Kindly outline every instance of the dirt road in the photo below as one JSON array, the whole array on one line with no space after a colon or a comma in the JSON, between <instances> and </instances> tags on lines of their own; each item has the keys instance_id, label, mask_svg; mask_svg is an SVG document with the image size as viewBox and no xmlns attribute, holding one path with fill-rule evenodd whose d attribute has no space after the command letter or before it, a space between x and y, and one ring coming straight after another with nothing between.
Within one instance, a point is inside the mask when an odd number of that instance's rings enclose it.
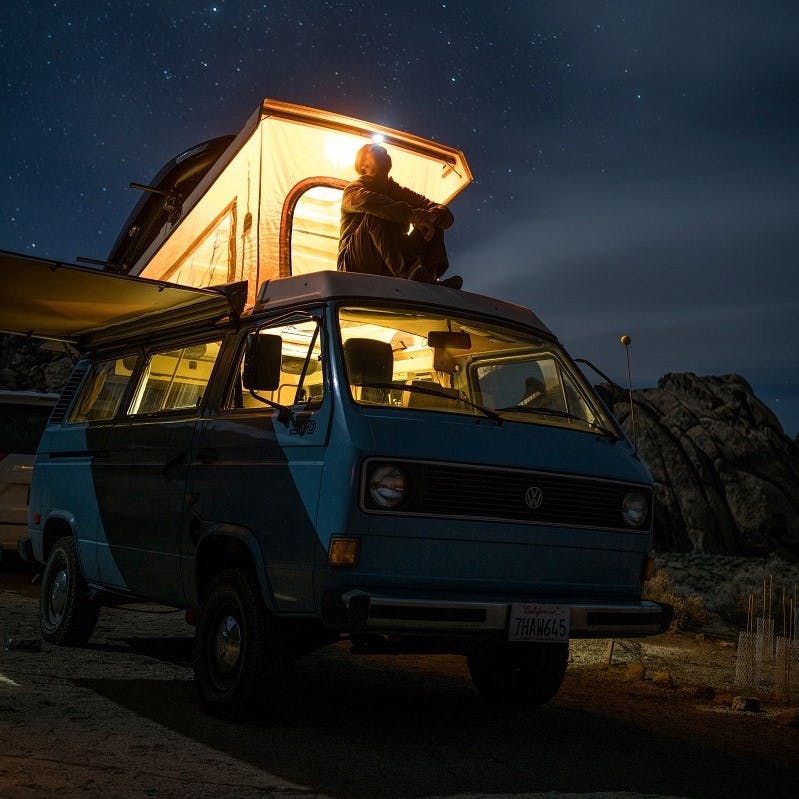
<instances>
[{"instance_id":1,"label":"dirt road","mask_svg":"<svg viewBox=\"0 0 799 799\"><path fill-rule=\"evenodd\" d=\"M192 632L180 615L138 605L135 609L104 609L90 646L71 650L44 644L41 651L0 650L0 798L113 796L117 799L219 797L405 797L502 795L559 797L580 796L795 797L799 788L799 730L776 722L778 708L765 701L763 713L737 713L694 697L698 684L730 691L735 650L714 640L696 641L693 635L667 635L637 647L618 646L611 669L604 666L605 642L573 644L572 661L562 690L553 702L535 712L497 710L480 703L460 657L353 656L343 644L305 658L298 665L300 692L293 721L236 726L206 716L194 702L191 665ZM30 574L0 575L0 639L37 639L38 587L30 585ZM668 669L677 687L627 679L628 660L643 660L650 675Z\"/></svg>"}]
</instances>

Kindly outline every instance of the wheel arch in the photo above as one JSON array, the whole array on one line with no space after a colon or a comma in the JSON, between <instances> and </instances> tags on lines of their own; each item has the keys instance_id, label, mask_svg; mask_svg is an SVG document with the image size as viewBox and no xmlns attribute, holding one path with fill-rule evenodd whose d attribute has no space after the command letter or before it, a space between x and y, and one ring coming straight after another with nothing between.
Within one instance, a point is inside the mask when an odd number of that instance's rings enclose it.
<instances>
[{"instance_id":1,"label":"wheel arch","mask_svg":"<svg viewBox=\"0 0 799 799\"><path fill-rule=\"evenodd\" d=\"M58 514L54 514L47 519L42 529L42 562L46 563L56 542L62 538L67 537L71 537L75 540L76 546L76 553L79 560L79 554L74 527L74 519ZM80 566L80 560L78 562Z\"/></svg>"},{"instance_id":2,"label":"wheel arch","mask_svg":"<svg viewBox=\"0 0 799 799\"><path fill-rule=\"evenodd\" d=\"M208 526L201 535L197 544L194 563L194 598L198 607L215 576L224 570L236 568L246 570L255 577L265 606L270 613L274 612L274 607L271 590L265 570L260 548L255 537L249 529L234 525L219 524Z\"/></svg>"}]
</instances>

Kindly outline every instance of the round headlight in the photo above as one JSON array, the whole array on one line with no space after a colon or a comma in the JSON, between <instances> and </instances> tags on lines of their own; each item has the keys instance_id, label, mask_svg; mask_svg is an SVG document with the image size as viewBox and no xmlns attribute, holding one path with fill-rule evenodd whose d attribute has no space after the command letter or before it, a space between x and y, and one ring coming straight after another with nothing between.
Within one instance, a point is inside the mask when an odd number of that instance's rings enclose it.
<instances>
[{"instance_id":1,"label":"round headlight","mask_svg":"<svg viewBox=\"0 0 799 799\"><path fill-rule=\"evenodd\" d=\"M622 501L622 514L624 521L629 527L638 528L642 527L647 518L649 508L646 496L641 491L630 491L625 494Z\"/></svg>"},{"instance_id":2,"label":"round headlight","mask_svg":"<svg viewBox=\"0 0 799 799\"><path fill-rule=\"evenodd\" d=\"M381 508L388 509L396 508L404 501L407 491L407 481L405 475L398 467L391 465L382 465L373 470L369 476L368 489L369 495L374 503Z\"/></svg>"}]
</instances>

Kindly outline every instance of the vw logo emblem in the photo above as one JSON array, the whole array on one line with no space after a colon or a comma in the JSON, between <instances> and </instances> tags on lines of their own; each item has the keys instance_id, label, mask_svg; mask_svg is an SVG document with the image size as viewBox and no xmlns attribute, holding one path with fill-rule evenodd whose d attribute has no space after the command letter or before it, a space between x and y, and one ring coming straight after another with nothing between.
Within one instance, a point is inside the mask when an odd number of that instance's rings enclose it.
<instances>
[{"instance_id":1,"label":"vw logo emblem","mask_svg":"<svg viewBox=\"0 0 799 799\"><path fill-rule=\"evenodd\" d=\"M526 491L524 497L525 503L529 509L536 509L540 507L543 501L543 492L538 486L530 486Z\"/></svg>"}]
</instances>

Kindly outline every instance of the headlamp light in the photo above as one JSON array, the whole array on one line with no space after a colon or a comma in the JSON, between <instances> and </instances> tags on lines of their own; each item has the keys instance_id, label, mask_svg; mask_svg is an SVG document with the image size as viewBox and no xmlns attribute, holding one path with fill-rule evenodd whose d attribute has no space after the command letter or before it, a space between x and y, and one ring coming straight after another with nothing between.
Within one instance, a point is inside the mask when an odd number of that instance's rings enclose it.
<instances>
[{"instance_id":1,"label":"headlamp light","mask_svg":"<svg viewBox=\"0 0 799 799\"><path fill-rule=\"evenodd\" d=\"M637 528L641 528L644 524L647 518L649 509L649 504L647 499L643 492L635 490L624 494L622 501L622 516L625 523L628 527Z\"/></svg>"},{"instance_id":2,"label":"headlamp light","mask_svg":"<svg viewBox=\"0 0 799 799\"><path fill-rule=\"evenodd\" d=\"M386 464L376 467L368 476L368 493L373 503L382 509L393 509L401 505L407 494L408 483L403 471L394 465Z\"/></svg>"}]
</instances>

